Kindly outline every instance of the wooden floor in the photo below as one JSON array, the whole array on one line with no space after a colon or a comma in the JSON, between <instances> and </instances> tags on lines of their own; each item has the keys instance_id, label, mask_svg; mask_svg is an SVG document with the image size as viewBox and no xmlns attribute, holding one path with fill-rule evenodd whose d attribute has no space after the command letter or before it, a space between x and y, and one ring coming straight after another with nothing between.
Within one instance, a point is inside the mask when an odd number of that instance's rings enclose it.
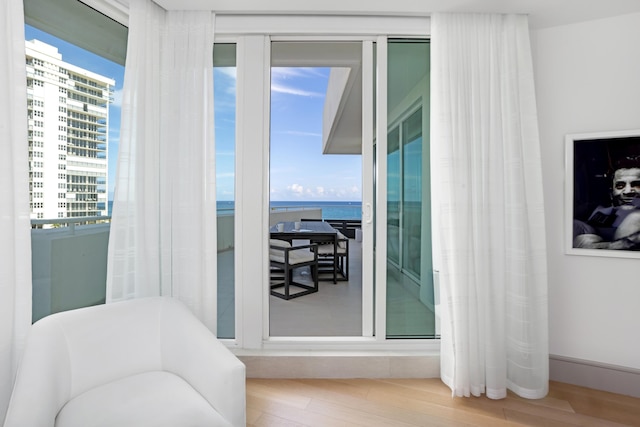
<instances>
[{"instance_id":1,"label":"wooden floor","mask_svg":"<svg viewBox=\"0 0 640 427\"><path fill-rule=\"evenodd\" d=\"M323 427L342 426L508 426L517 425L540 426L640 426L640 399L554 382L550 383L550 392L546 398L538 400L527 400L510 393L506 399L492 400L485 397L477 398L452 398L450 391L439 379L382 380L366 379L341 380L303 379L247 379L247 426L319 426Z\"/></svg>"}]
</instances>

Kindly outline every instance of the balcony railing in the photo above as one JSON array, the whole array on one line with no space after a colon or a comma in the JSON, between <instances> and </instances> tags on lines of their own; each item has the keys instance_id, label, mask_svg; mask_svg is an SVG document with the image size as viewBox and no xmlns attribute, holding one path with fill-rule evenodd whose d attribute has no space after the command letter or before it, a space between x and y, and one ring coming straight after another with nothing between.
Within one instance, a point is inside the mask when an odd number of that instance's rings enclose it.
<instances>
[{"instance_id":1,"label":"balcony railing","mask_svg":"<svg viewBox=\"0 0 640 427\"><path fill-rule=\"evenodd\" d=\"M53 219L31 219L33 298L33 322L52 313L103 303L105 301L106 285L107 256L111 216L90 216ZM234 248L234 216L219 214L217 224L217 243L219 253Z\"/></svg>"},{"instance_id":2,"label":"balcony railing","mask_svg":"<svg viewBox=\"0 0 640 427\"><path fill-rule=\"evenodd\" d=\"M50 219L35 219L31 221L33 304L33 322L52 313L103 303L106 293L106 281L107 255L110 225L108 216Z\"/></svg>"},{"instance_id":3,"label":"balcony railing","mask_svg":"<svg viewBox=\"0 0 640 427\"><path fill-rule=\"evenodd\" d=\"M105 301L106 289L107 258L111 216L86 216L52 219L31 219L33 298L33 321L37 320L47 315L61 311L103 303ZM235 218L233 209L219 211L217 215L217 240L218 256L228 256L235 246L234 238ZM280 221L298 221L302 218L322 218L322 209L288 209L271 212L270 223L274 224ZM223 263L218 266L221 272L232 269L223 274L233 276L233 264Z\"/></svg>"},{"instance_id":4,"label":"balcony railing","mask_svg":"<svg viewBox=\"0 0 640 427\"><path fill-rule=\"evenodd\" d=\"M68 228L73 233L75 230L76 225L82 225L103 224L110 223L111 217L109 216L91 216L89 217L70 217L54 219L32 219L31 221L32 229L55 229L63 227ZM48 225L48 228L43 226Z\"/></svg>"}]
</instances>

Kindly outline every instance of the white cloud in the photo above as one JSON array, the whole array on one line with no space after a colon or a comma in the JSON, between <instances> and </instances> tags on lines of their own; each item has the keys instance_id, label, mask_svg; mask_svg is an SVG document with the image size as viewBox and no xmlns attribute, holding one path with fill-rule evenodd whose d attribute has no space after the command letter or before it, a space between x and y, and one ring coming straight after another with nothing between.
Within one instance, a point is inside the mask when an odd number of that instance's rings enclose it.
<instances>
[{"instance_id":1,"label":"white cloud","mask_svg":"<svg viewBox=\"0 0 640 427\"><path fill-rule=\"evenodd\" d=\"M109 141L110 143L114 141L119 141L120 135L120 128L118 127L111 127L110 126L108 136L109 134Z\"/></svg>"},{"instance_id":2,"label":"white cloud","mask_svg":"<svg viewBox=\"0 0 640 427\"><path fill-rule=\"evenodd\" d=\"M237 78L237 71L236 67L216 67L216 71L234 80L238 79Z\"/></svg>"},{"instance_id":3,"label":"white cloud","mask_svg":"<svg viewBox=\"0 0 640 427\"><path fill-rule=\"evenodd\" d=\"M222 173L216 174L216 178L218 179L229 178L233 178L235 177L235 173L231 172L227 172L229 173Z\"/></svg>"},{"instance_id":4,"label":"white cloud","mask_svg":"<svg viewBox=\"0 0 640 427\"><path fill-rule=\"evenodd\" d=\"M299 195L300 195L304 193L305 191L304 187L300 185L296 184L293 184L289 186L286 188L294 194Z\"/></svg>"},{"instance_id":5,"label":"white cloud","mask_svg":"<svg viewBox=\"0 0 640 427\"><path fill-rule=\"evenodd\" d=\"M274 83L271 86L271 90L274 92L292 95L298 96L313 97L324 97L323 93L308 91L289 86L282 85Z\"/></svg>"},{"instance_id":6,"label":"white cloud","mask_svg":"<svg viewBox=\"0 0 640 427\"><path fill-rule=\"evenodd\" d=\"M324 93L305 90L287 84L284 82L291 78L311 78L320 76L324 76L322 72L314 68L302 67L272 67L272 83L271 88L273 92L298 96L315 97L325 97Z\"/></svg>"},{"instance_id":7,"label":"white cloud","mask_svg":"<svg viewBox=\"0 0 640 427\"><path fill-rule=\"evenodd\" d=\"M309 132L295 131L285 131L287 132L282 132L283 134L299 136L307 136L316 137L320 137L323 135L320 133Z\"/></svg>"},{"instance_id":8,"label":"white cloud","mask_svg":"<svg viewBox=\"0 0 640 427\"><path fill-rule=\"evenodd\" d=\"M360 191L357 186L340 188L326 188L322 186L308 187L298 184L291 184L286 187L286 189L281 191L274 188L271 189L271 195L273 200L332 200L349 200L347 201L358 200L361 198Z\"/></svg>"},{"instance_id":9,"label":"white cloud","mask_svg":"<svg viewBox=\"0 0 640 427\"><path fill-rule=\"evenodd\" d=\"M122 89L118 89L113 92L113 100L110 104L111 107L120 108L121 108L122 104L122 97L123 93Z\"/></svg>"},{"instance_id":10,"label":"white cloud","mask_svg":"<svg viewBox=\"0 0 640 427\"><path fill-rule=\"evenodd\" d=\"M272 67L271 72L274 80L282 79L286 79L290 77L317 77L319 76L326 77L325 73L324 73L317 69L312 67Z\"/></svg>"}]
</instances>

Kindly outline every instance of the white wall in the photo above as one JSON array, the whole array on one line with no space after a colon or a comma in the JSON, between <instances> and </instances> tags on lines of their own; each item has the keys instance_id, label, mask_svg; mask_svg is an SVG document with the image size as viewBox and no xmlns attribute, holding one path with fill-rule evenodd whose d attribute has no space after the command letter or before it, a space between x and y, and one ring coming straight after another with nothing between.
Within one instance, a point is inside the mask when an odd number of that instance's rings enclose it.
<instances>
[{"instance_id":1,"label":"white wall","mask_svg":"<svg viewBox=\"0 0 640 427\"><path fill-rule=\"evenodd\" d=\"M640 260L586 256L565 255L563 246L564 226L564 136L568 133L617 130L640 129L640 13L533 31L532 37L542 153L548 244L550 354L633 368L640 368L640 341L637 330L640 324Z\"/></svg>"}]
</instances>

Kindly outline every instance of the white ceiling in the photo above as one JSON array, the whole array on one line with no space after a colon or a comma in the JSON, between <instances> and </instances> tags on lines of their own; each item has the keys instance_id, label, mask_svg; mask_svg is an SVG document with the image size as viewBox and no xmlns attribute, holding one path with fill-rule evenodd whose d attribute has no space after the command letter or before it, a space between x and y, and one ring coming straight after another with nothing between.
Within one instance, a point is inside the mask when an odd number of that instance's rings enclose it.
<instances>
[{"instance_id":1,"label":"white ceiling","mask_svg":"<svg viewBox=\"0 0 640 427\"><path fill-rule=\"evenodd\" d=\"M364 15L418 15L425 16L435 12L468 12L523 13L529 15L532 28L542 28L632 13L640 13L640 0L324 0L320 1L302 0L153 0L166 9L187 10L214 10L219 13L232 13L245 14L249 13L286 14L294 13L331 15L336 14L349 15L353 14ZM105 0L128 5L129 0Z\"/></svg>"}]
</instances>

